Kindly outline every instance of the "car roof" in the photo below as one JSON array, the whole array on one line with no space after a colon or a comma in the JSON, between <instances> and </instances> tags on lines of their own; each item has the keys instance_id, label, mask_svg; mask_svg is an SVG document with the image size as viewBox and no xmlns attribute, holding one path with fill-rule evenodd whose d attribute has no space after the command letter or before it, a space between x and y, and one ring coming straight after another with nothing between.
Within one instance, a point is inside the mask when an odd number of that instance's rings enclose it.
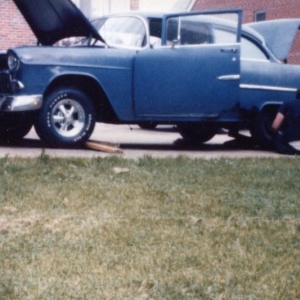
<instances>
[{"instance_id":1,"label":"car roof","mask_svg":"<svg viewBox=\"0 0 300 300\"><path fill-rule=\"evenodd\" d=\"M36 36L40 44L45 45L52 45L62 39L70 37L92 37L103 42L104 41L96 29L71 0L13 0ZM247 24L242 25L242 32L253 37L261 43L267 46L277 59L281 60L286 58L290 50L292 44L297 32L300 27L300 19L286 19L282 20L265 21ZM131 12L117 15L139 16L147 20L154 19L162 19L169 14L162 13L133 11ZM234 28L237 27L232 22L219 18L204 16L203 19L208 18L212 18L214 24L218 24L222 26ZM184 13L192 16L197 14L197 10L190 13ZM171 16L181 15L172 13Z\"/></svg>"}]
</instances>

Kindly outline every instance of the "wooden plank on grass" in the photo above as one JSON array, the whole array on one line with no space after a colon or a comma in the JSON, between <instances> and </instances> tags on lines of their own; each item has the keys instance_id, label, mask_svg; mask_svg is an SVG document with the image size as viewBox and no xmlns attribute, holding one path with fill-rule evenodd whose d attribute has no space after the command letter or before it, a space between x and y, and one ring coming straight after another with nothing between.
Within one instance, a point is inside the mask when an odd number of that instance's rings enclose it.
<instances>
[{"instance_id":1,"label":"wooden plank on grass","mask_svg":"<svg viewBox=\"0 0 300 300\"><path fill-rule=\"evenodd\" d=\"M109 153L122 154L123 152L118 146L111 143L96 141L89 141L85 143L86 147L90 149L104 152Z\"/></svg>"}]
</instances>

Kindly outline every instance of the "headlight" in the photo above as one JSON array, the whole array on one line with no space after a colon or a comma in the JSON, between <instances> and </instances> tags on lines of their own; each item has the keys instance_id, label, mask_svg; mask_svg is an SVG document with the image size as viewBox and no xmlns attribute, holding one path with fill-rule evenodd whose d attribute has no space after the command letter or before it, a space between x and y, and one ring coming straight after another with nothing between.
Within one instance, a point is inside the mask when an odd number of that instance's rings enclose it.
<instances>
[{"instance_id":1,"label":"headlight","mask_svg":"<svg viewBox=\"0 0 300 300\"><path fill-rule=\"evenodd\" d=\"M16 71L18 69L19 65L19 60L17 56L13 54L9 54L8 59L8 66L11 71Z\"/></svg>"}]
</instances>

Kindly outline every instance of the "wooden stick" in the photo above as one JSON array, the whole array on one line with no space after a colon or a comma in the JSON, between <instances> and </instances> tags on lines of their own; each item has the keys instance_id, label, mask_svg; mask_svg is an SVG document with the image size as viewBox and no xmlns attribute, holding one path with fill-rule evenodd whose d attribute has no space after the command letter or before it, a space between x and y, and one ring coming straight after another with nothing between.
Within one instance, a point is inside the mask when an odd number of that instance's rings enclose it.
<instances>
[{"instance_id":1,"label":"wooden stick","mask_svg":"<svg viewBox=\"0 0 300 300\"><path fill-rule=\"evenodd\" d=\"M85 143L86 147L90 149L100 151L109 153L113 153L122 154L123 152L122 150L115 145L114 145L110 143L103 142L97 141L89 141Z\"/></svg>"},{"instance_id":2,"label":"wooden stick","mask_svg":"<svg viewBox=\"0 0 300 300\"><path fill-rule=\"evenodd\" d=\"M120 145L115 143L104 141L90 140L87 142L98 143L96 144L100 143L98 144L114 147L119 148L120 146Z\"/></svg>"}]
</instances>

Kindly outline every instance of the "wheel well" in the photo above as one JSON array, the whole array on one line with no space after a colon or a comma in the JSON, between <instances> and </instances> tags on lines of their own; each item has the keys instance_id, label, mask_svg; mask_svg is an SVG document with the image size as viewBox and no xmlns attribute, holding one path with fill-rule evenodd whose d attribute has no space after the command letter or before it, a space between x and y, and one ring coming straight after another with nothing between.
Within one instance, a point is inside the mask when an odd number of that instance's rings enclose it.
<instances>
[{"instance_id":1,"label":"wheel well","mask_svg":"<svg viewBox=\"0 0 300 300\"><path fill-rule=\"evenodd\" d=\"M78 75L65 75L56 78L46 89L45 94L46 95L55 89L62 87L70 87L77 88L86 93L93 102L95 106L96 112L96 117L98 122L103 121L110 120L108 121L113 121L117 120L117 117L109 101L109 100L104 91L97 81L91 77Z\"/></svg>"},{"instance_id":2,"label":"wheel well","mask_svg":"<svg viewBox=\"0 0 300 300\"><path fill-rule=\"evenodd\" d=\"M272 137L271 125L281 104L279 103L268 103L270 104L266 104L258 110L259 109L254 109L253 121L249 129L253 138L259 143L262 147L267 148L271 147Z\"/></svg>"},{"instance_id":3,"label":"wheel well","mask_svg":"<svg viewBox=\"0 0 300 300\"><path fill-rule=\"evenodd\" d=\"M281 104L267 104L263 106L260 111L261 112L273 113L275 114L278 110Z\"/></svg>"}]
</instances>

